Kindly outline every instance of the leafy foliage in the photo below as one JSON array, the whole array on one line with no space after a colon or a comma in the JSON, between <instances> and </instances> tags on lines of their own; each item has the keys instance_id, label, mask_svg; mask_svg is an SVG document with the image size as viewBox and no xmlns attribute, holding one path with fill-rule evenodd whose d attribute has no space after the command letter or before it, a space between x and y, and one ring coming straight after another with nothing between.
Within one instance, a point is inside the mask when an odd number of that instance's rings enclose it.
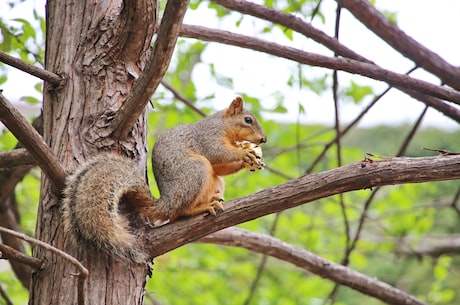
<instances>
[{"instance_id":1,"label":"leafy foliage","mask_svg":"<svg viewBox=\"0 0 460 305\"><path fill-rule=\"evenodd\" d=\"M363 216L364 204L373 190L362 190L343 195L344 209L340 205L340 197L325 198L275 215L271 215L242 224L242 228L276 236L280 239L336 262L340 262L351 239L362 221L363 231L355 249L350 256L350 267L373 277L379 278L433 304L454 304L460 302L459 258L445 255L435 259L418 257L397 253L405 241L415 248L425 236L433 234L450 234L460 231L460 218L452 207L452 195L458 188L458 182L443 182L418 185L407 185L381 188ZM147 285L146 304L159 300L164 304L262 304L266 303L299 304L324 304L334 284L283 262L269 258L261 272L260 280L252 294L251 288L263 258L245 250L211 245L191 244L155 259L154 275ZM226 200L230 200L285 182L288 178L302 176L328 143L334 139L336 130L324 125L308 125L271 119L261 119L269 140L264 147L264 156L269 167L282 172L266 170L255 173L244 171L227 178ZM184 97L208 114L223 108L229 101L215 102L215 93L204 95L197 89L204 74L210 77L203 82L219 91L237 91L236 79L215 67L216 63L205 59L209 44L197 41L180 40L165 81ZM286 113L290 107L285 101L292 89L299 88L323 97L332 83L330 72L313 74L308 68L293 65L284 85L285 91L270 88L262 95L243 94L249 108L261 118L274 113ZM35 64L43 63L43 47L44 19L35 11L35 20L18 19L10 20L0 17L0 50L15 54L25 61ZM384 156L393 156L409 130L409 126L392 127L381 126L371 129L357 129L342 138L341 156L344 164L363 159L366 152ZM201 116L175 98L173 93L162 87L153 97L155 109L149 115L149 140L152 145L158 133L169 127L198 120ZM435 129L424 129L415 135L405 155L416 156L433 154L420 147L458 151L459 131L451 132ZM21 211L21 229L32 236L35 225L39 186L39 174L34 170L16 189L16 195ZM307 19L315 15L324 20L321 10L317 11L318 2L309 0L293 1L266 0L264 5L287 12L293 12ZM11 270L0 272L0 283L16 304L26 304L28 294L13 277ZM347 288L340 288L334 304L381 304L375 300ZM374 88L353 81L341 91L356 103L374 95ZM315 168L315 172L331 169L337 166L337 150L334 145ZM275 25L264 25L260 31L265 35L281 35L288 41L295 41L296 37L292 32ZM0 151L10 150L18 143L8 131L0 134ZM207 7L214 10L220 21L233 16L230 11L210 2ZM151 170L148 171L151 188L155 196L159 196ZM303 114L309 106L299 101L297 110ZM205 3L191 0L190 9L197 9ZM24 100L34 103L39 102L35 97L24 96ZM7 73L0 74L0 85L7 81ZM234 22L238 26L242 26L245 16ZM346 227L343 214L348 215ZM351 235L346 235L347 225Z\"/></svg>"}]
</instances>

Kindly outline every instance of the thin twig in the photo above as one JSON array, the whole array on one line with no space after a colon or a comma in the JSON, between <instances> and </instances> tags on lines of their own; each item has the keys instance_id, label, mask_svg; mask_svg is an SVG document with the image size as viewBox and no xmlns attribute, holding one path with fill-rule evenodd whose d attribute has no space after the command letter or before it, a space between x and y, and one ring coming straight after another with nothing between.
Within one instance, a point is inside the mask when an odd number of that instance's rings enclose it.
<instances>
[{"instance_id":1,"label":"thin twig","mask_svg":"<svg viewBox=\"0 0 460 305\"><path fill-rule=\"evenodd\" d=\"M345 57L368 63L373 63L373 62L350 49L346 46L342 44L336 39L317 29L309 23L294 15L285 13L277 10L271 9L265 6L242 0L237 1L233 0L214 0L212 1L227 8L260 18L271 22L276 23L293 30L306 36L323 45L331 50L336 54ZM447 104L441 100L422 93L416 90L412 90L402 87L394 86L398 89L404 92L410 96L434 108L458 122L460 122L460 110Z\"/></svg>"},{"instance_id":2,"label":"thin twig","mask_svg":"<svg viewBox=\"0 0 460 305\"><path fill-rule=\"evenodd\" d=\"M66 173L59 161L48 146L46 144L41 136L12 104L0 93L0 120L15 136L29 152L37 162L37 163L48 177L55 187L57 191L61 190L64 186L64 184Z\"/></svg>"},{"instance_id":3,"label":"thin twig","mask_svg":"<svg viewBox=\"0 0 460 305\"><path fill-rule=\"evenodd\" d=\"M375 187L368 198L364 204L358 223L358 227L355 233L355 235L345 254L344 258L342 259L341 264L347 266L349 262L349 257L356 247L358 241L359 241L364 224L367 217L367 213L376 195L379 191L381 187ZM416 132L420 126L425 115L429 107L425 107L425 108L422 112L412 128L404 140L396 155L398 157L404 154L410 142L413 138Z\"/></svg>"},{"instance_id":4,"label":"thin twig","mask_svg":"<svg viewBox=\"0 0 460 305\"><path fill-rule=\"evenodd\" d=\"M206 118L206 114L200 109L194 105L191 101L187 99L174 88L171 85L164 81L161 81L161 84L168 90L172 93L175 98L179 100L185 104L201 116Z\"/></svg>"},{"instance_id":5,"label":"thin twig","mask_svg":"<svg viewBox=\"0 0 460 305\"><path fill-rule=\"evenodd\" d=\"M78 299L78 304L83 305L85 298L85 282L89 274L88 270L76 259L65 252L37 239L33 238L21 233L0 226L0 231L4 233L9 234L16 237L21 239L33 245L41 247L59 256L68 261L73 265L79 270L78 279L78 292L79 290Z\"/></svg>"},{"instance_id":6,"label":"thin twig","mask_svg":"<svg viewBox=\"0 0 460 305\"><path fill-rule=\"evenodd\" d=\"M359 123L359 122L370 109L394 87L390 86L378 95L360 112L356 118L341 131L340 135L336 135L334 139L327 143L324 147L322 151L310 165L305 171L305 174L309 174L312 173L317 164L321 161L324 156L329 149L339 138L339 136L342 137L350 131L355 125ZM405 74L409 74L414 71L418 67L414 67Z\"/></svg>"},{"instance_id":7,"label":"thin twig","mask_svg":"<svg viewBox=\"0 0 460 305\"><path fill-rule=\"evenodd\" d=\"M369 29L402 54L413 61L419 66L439 77L446 84L460 91L460 69L448 63L440 56L415 40L391 22L367 0L336 0L340 5L348 10Z\"/></svg>"},{"instance_id":8,"label":"thin twig","mask_svg":"<svg viewBox=\"0 0 460 305\"><path fill-rule=\"evenodd\" d=\"M54 85L59 86L63 80L63 78L56 74L41 68L34 66L14 57L11 56L1 51L0 52L0 61L6 64L16 68L22 71L37 77Z\"/></svg>"},{"instance_id":9,"label":"thin twig","mask_svg":"<svg viewBox=\"0 0 460 305\"><path fill-rule=\"evenodd\" d=\"M4 290L2 286L0 284L0 296L5 300L6 304L7 305L14 305L14 304L11 300L7 294Z\"/></svg>"},{"instance_id":10,"label":"thin twig","mask_svg":"<svg viewBox=\"0 0 460 305\"><path fill-rule=\"evenodd\" d=\"M333 74L333 84L332 88L335 114L335 122L334 126L336 133L336 153L338 166L342 165L341 149L341 145L342 133L340 127L339 103L338 90L338 71L334 69ZM350 226L344 200L344 194L338 194L339 202L343 220L345 232L345 253L351 243ZM340 18L341 14L341 8L338 4L336 9L335 28L335 38L339 41ZM337 284L335 284L332 290L326 298L330 304L333 304L336 296L338 292L340 286ZM333 55L337 58L337 52Z\"/></svg>"},{"instance_id":11,"label":"thin twig","mask_svg":"<svg viewBox=\"0 0 460 305\"><path fill-rule=\"evenodd\" d=\"M262 274L266 267L267 259L268 261L268 256L267 254L263 254L261 261L259 264L255 278L251 285L251 287L248 296L245 301L243 305L249 305L255 294L258 285L259 285ZM275 214L275 219L274 219L271 227L269 233L270 236L274 236L279 220L281 213L281 212Z\"/></svg>"},{"instance_id":12,"label":"thin twig","mask_svg":"<svg viewBox=\"0 0 460 305\"><path fill-rule=\"evenodd\" d=\"M276 9L272 9L262 5L247 1L241 0L211 0L214 2L229 9L233 10L278 24L295 31L325 46L338 55L364 62L374 63L340 43L337 39L328 35L324 32L314 27L312 24L305 21L301 18L292 14L288 14ZM314 9L313 15L316 14ZM319 1L318 8L321 2Z\"/></svg>"},{"instance_id":13,"label":"thin twig","mask_svg":"<svg viewBox=\"0 0 460 305\"><path fill-rule=\"evenodd\" d=\"M455 211L460 218L460 209L457 203L460 197L460 185L450 205Z\"/></svg>"}]
</instances>

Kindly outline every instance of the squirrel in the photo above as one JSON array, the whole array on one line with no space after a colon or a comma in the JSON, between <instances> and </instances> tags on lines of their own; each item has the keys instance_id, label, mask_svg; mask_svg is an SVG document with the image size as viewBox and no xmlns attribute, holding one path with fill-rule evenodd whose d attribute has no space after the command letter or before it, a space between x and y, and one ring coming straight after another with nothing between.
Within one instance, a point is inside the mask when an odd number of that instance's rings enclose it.
<instances>
[{"instance_id":1,"label":"squirrel","mask_svg":"<svg viewBox=\"0 0 460 305\"><path fill-rule=\"evenodd\" d=\"M161 133L153 146L152 159L152 168L160 193L159 200L153 197L143 175L138 171L135 163L130 159L109 153L97 155L81 165L67 177L65 187L63 191L62 212L64 223L64 233L69 234L72 245L80 244L91 245L103 250L113 256L139 263L145 262L147 258L146 254L139 250L133 228L133 222L139 222L128 215L134 214L154 226L174 221L178 218L208 213L216 216L216 211L223 211L224 182L222 176L233 174L244 168L251 170L262 169L264 165L261 151L259 145L266 142L266 136L255 116L243 107L243 98L237 97L231 103L229 107L194 123L176 126Z\"/></svg>"}]
</instances>

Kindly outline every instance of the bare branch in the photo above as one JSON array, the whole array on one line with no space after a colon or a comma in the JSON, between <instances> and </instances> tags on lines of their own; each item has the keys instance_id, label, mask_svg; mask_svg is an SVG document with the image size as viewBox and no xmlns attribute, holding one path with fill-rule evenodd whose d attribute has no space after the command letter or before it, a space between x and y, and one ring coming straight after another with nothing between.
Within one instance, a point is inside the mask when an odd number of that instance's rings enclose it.
<instances>
[{"instance_id":1,"label":"bare branch","mask_svg":"<svg viewBox=\"0 0 460 305\"><path fill-rule=\"evenodd\" d=\"M113 131L112 135L116 138L122 138L126 136L132 128L140 115L145 109L145 107L160 83L169 65L171 57L173 53L179 32L188 4L188 0L169 0L166 5L163 17L160 26L157 39L152 52L141 75L135 83L131 92L111 123L109 129Z\"/></svg>"},{"instance_id":2,"label":"bare branch","mask_svg":"<svg viewBox=\"0 0 460 305\"><path fill-rule=\"evenodd\" d=\"M5 53L0 51L0 62L2 62L18 69L32 75L37 77L54 85L59 86L63 80L60 76L56 74L41 68L34 66L23 61L19 59L13 57Z\"/></svg>"},{"instance_id":3,"label":"bare branch","mask_svg":"<svg viewBox=\"0 0 460 305\"><path fill-rule=\"evenodd\" d=\"M203 40L217 42L250 49L295 61L304 64L349 72L350 73L359 74L374 79L386 82L398 88L404 87L408 89L414 90L459 104L460 104L460 92L447 88L433 84L401 74L384 69L372 64L360 62L352 59L330 57L303 51L257 38L239 34L192 25L183 25L181 29L181 36Z\"/></svg>"},{"instance_id":4,"label":"bare branch","mask_svg":"<svg viewBox=\"0 0 460 305\"><path fill-rule=\"evenodd\" d=\"M413 243L409 240L404 240L398 247L395 253L402 255L429 256L434 257L438 257L442 255L460 255L460 236L453 236L427 235L417 242Z\"/></svg>"},{"instance_id":5,"label":"bare branch","mask_svg":"<svg viewBox=\"0 0 460 305\"><path fill-rule=\"evenodd\" d=\"M15 199L14 190L18 182L22 180L25 175L29 172L31 168L35 166L35 161L25 149L19 148L22 144L18 143L15 150L10 152L0 153L0 222L3 226L19 232L19 227L20 215L18 209L17 203ZM29 267L10 259L11 267L16 276L25 288L29 288L31 277L30 275L31 271ZM0 234L3 243L20 252L25 254L24 244L18 239L6 234ZM40 133L42 133L42 117L41 115L34 119L32 126Z\"/></svg>"},{"instance_id":6,"label":"bare branch","mask_svg":"<svg viewBox=\"0 0 460 305\"><path fill-rule=\"evenodd\" d=\"M6 293L0 285L0 295L4 300L6 304L7 305L14 305L14 304Z\"/></svg>"},{"instance_id":7,"label":"bare branch","mask_svg":"<svg viewBox=\"0 0 460 305\"><path fill-rule=\"evenodd\" d=\"M347 286L362 293L376 298L388 304L415 305L424 305L427 304L402 291L385 283L343 266L327 260L303 249L298 248L273 237L252 232L238 228L228 228L212 234L203 238L198 242L213 243L244 248L249 250L268 255L293 264L312 273L331 280L336 283Z\"/></svg>"},{"instance_id":8,"label":"bare branch","mask_svg":"<svg viewBox=\"0 0 460 305\"><path fill-rule=\"evenodd\" d=\"M0 244L0 258L6 259L13 260L26 265L36 270L40 269L43 263L43 261L39 259L32 257L29 256L11 247L6 245Z\"/></svg>"},{"instance_id":9,"label":"bare branch","mask_svg":"<svg viewBox=\"0 0 460 305\"><path fill-rule=\"evenodd\" d=\"M22 179L23 175L28 171L28 169L24 171L16 169L6 176L0 175L0 192L6 191L5 195L2 193L0 197L5 199L0 200L0 222L3 226L16 231L19 231L19 217L17 209L17 205L14 194L11 187L17 184L18 179ZM30 286L31 276L32 271L29 265L24 264L14 260L10 260L9 262L16 277L26 289ZM5 245L27 257L24 245L22 241L10 235L6 234L0 232L1 241ZM10 178L13 182L7 181L7 183L1 184L4 180Z\"/></svg>"},{"instance_id":10,"label":"bare branch","mask_svg":"<svg viewBox=\"0 0 460 305\"><path fill-rule=\"evenodd\" d=\"M197 107L190 101L183 96L174 88L169 84L164 81L162 81L161 84L168 90L172 93L174 97L182 102L193 110L201 116L204 117L206 117L206 115L202 110Z\"/></svg>"},{"instance_id":11,"label":"bare branch","mask_svg":"<svg viewBox=\"0 0 460 305\"><path fill-rule=\"evenodd\" d=\"M360 55L339 42L337 38L328 35L322 31L316 28L309 23L294 15L285 13L279 10L272 9L252 2L240 0L211 0L214 2L229 9L237 11L243 14L246 14L275 23L279 24L304 35L325 46L339 55L360 61L369 63L373 63L373 62Z\"/></svg>"},{"instance_id":12,"label":"bare branch","mask_svg":"<svg viewBox=\"0 0 460 305\"><path fill-rule=\"evenodd\" d=\"M340 5L348 10L368 28L401 53L408 58L414 61L417 65L434 74L440 78L444 82L455 89L460 90L460 69L448 63L444 59L415 40L391 22L368 1L364 0L336 0Z\"/></svg>"},{"instance_id":13,"label":"bare branch","mask_svg":"<svg viewBox=\"0 0 460 305\"><path fill-rule=\"evenodd\" d=\"M303 176L272 188L268 188L251 195L233 200L225 204L225 212L215 217L199 216L187 219L180 220L152 230L146 229L144 242L147 251L153 258L209 234L230 226L241 223L269 214L274 213L322 198L349 191L367 189L378 186L408 183L416 183L432 181L458 179L460 178L460 155L411 158L390 158L379 161L373 161L368 159L331 170L315 174Z\"/></svg>"},{"instance_id":14,"label":"bare branch","mask_svg":"<svg viewBox=\"0 0 460 305\"><path fill-rule=\"evenodd\" d=\"M73 265L79 270L78 277L78 289L79 293L78 298L78 304L80 305L84 304L85 296L85 281L89 274L88 270L76 259L65 252L37 239L30 237L26 235L0 226L0 232L2 232L16 237L28 242L33 245L39 246L59 256L68 261Z\"/></svg>"},{"instance_id":15,"label":"bare branch","mask_svg":"<svg viewBox=\"0 0 460 305\"><path fill-rule=\"evenodd\" d=\"M26 149L22 148L18 148L8 152L0 152L0 169L2 170L7 169L11 169L15 167L22 166L35 166L36 164L34 160L30 154Z\"/></svg>"},{"instance_id":16,"label":"bare branch","mask_svg":"<svg viewBox=\"0 0 460 305\"><path fill-rule=\"evenodd\" d=\"M66 174L59 161L52 152L50 148L46 144L40 135L28 122L14 106L0 93L0 121L4 123L5 125L25 147L30 153L44 172L50 179L57 190L61 190L64 186L64 182Z\"/></svg>"},{"instance_id":17,"label":"bare branch","mask_svg":"<svg viewBox=\"0 0 460 305\"><path fill-rule=\"evenodd\" d=\"M287 14L283 12L265 7L265 6L246 1L238 0L212 0L216 3L225 7L242 13L247 14L275 23L279 24L298 32L312 39L328 48L338 55L345 57L372 64L373 62L366 58L358 54L341 43L335 38L328 35L322 31L314 27L309 23L298 17L291 14ZM460 122L460 110L447 104L443 101L416 91L401 87L394 86L412 97L430 106L458 122Z\"/></svg>"}]
</instances>

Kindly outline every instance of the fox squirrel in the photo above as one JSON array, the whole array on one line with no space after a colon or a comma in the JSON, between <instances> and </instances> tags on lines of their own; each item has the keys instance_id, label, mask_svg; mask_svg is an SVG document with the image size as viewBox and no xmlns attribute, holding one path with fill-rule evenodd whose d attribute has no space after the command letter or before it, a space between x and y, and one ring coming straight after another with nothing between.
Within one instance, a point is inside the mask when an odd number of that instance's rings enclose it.
<instances>
[{"instance_id":1,"label":"fox squirrel","mask_svg":"<svg viewBox=\"0 0 460 305\"><path fill-rule=\"evenodd\" d=\"M140 263L146 261L146 254L136 246L136 237L133 232L131 212L153 225L158 225L175 220L181 217L198 215L206 212L216 216L216 210L223 210L224 183L221 176L232 174L244 168L251 170L262 169L264 165L259 144L266 143L266 137L262 128L253 114L243 108L243 99L239 96L233 100L228 108L191 124L176 126L160 134L153 148L152 161L154 175L160 191L160 198L156 199L152 196L143 176L137 169L136 164L132 160L113 154L104 154L98 155L80 166L66 179L62 208L65 232L70 235L72 244L83 243L94 246L120 258Z\"/></svg>"}]
</instances>

